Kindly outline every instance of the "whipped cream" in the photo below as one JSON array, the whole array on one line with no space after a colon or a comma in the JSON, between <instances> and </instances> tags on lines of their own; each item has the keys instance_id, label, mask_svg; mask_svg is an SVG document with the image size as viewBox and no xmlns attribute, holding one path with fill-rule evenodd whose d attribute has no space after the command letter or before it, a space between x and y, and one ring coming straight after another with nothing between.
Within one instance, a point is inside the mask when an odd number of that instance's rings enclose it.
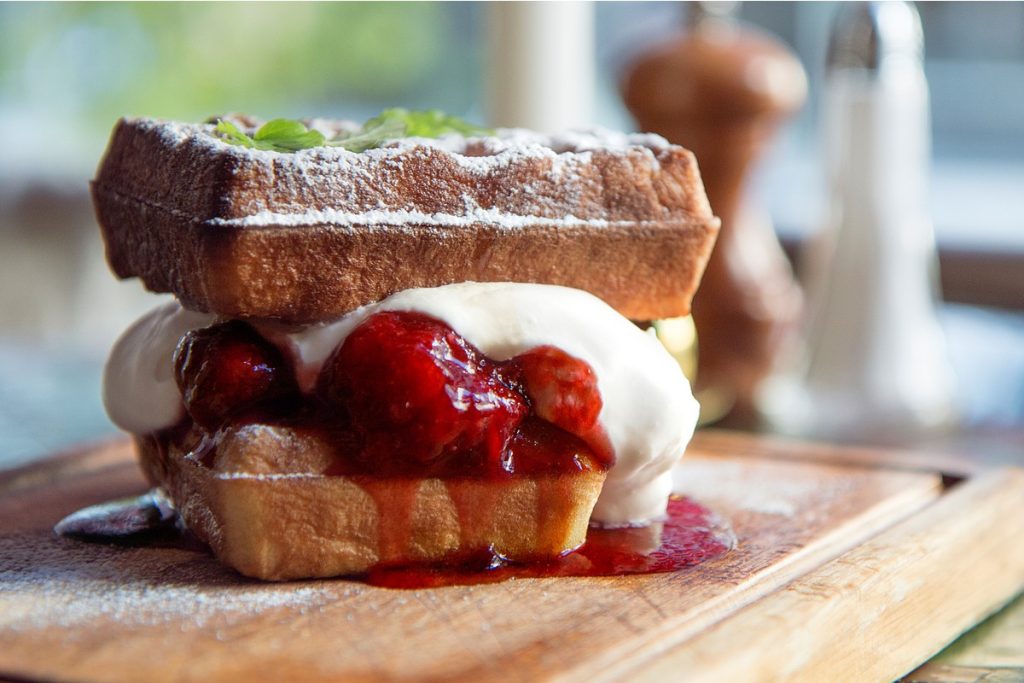
<instances>
[{"instance_id":1,"label":"whipped cream","mask_svg":"<svg viewBox=\"0 0 1024 683\"><path fill-rule=\"evenodd\" d=\"M104 370L103 381L103 402L110 418L120 429L137 434L145 434L172 426L182 419L184 412L181 395L174 378L173 357L179 341L190 330L208 326L216 320L215 316L186 310L175 301L158 307L138 320L123 333L115 343Z\"/></svg>"},{"instance_id":2,"label":"whipped cream","mask_svg":"<svg viewBox=\"0 0 1024 683\"><path fill-rule=\"evenodd\" d=\"M301 389L312 390L323 363L357 325L378 311L415 311L443 321L489 357L503 361L540 345L552 345L588 363L595 372L603 402L599 420L615 453L615 464L610 470L591 519L608 527L641 524L663 515L672 486L671 467L682 454L697 422L698 407L683 372L657 339L644 332L598 298L584 291L552 285L468 282L433 288L410 289L356 310L333 322L296 327L269 321L254 321L253 326L292 360ZM107 366L104 397L111 419L125 430L142 433L168 427L181 418L181 397L173 379L171 356L181 336L190 328L209 325L213 316L188 312L171 303L142 318L116 344Z\"/></svg>"}]
</instances>

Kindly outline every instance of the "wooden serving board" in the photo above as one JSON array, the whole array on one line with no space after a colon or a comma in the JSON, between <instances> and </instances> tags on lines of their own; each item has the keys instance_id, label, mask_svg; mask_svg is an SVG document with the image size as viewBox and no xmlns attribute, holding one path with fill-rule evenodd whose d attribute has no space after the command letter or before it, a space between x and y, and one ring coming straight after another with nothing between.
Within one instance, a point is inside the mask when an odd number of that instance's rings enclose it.
<instances>
[{"instance_id":1,"label":"wooden serving board","mask_svg":"<svg viewBox=\"0 0 1024 683\"><path fill-rule=\"evenodd\" d=\"M223 568L200 549L100 545L56 537L50 529L62 516L85 505L142 491L145 487L126 442L117 441L0 476L0 679L93 681L564 680L850 681L893 680L913 668L1024 588L1024 475L1020 470L961 471L958 484L924 461L871 452L782 445L749 437L704 433L677 470L680 489L729 519L740 541L737 549L699 566L671 574L592 578L519 579L496 584L411 590L377 588L345 580L267 584L246 580Z\"/></svg>"}]
</instances>

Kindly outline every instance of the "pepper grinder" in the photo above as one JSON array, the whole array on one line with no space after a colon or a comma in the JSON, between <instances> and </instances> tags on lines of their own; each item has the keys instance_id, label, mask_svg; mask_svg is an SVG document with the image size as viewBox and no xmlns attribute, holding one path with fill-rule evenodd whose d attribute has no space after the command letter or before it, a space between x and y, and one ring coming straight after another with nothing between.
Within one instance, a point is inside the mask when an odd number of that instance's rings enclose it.
<instances>
[{"instance_id":1,"label":"pepper grinder","mask_svg":"<svg viewBox=\"0 0 1024 683\"><path fill-rule=\"evenodd\" d=\"M930 150L929 97L923 66L923 34L917 10L908 2L870 2L846 4L840 11L831 37L823 105L824 149L829 188L829 215L823 230L809 243L805 256L808 311L802 346L797 346L788 370L767 384L762 405L773 423L783 431L822 438L896 443L951 423L953 416L953 377L936 311L938 285L935 234L927 211L927 184Z\"/></svg>"},{"instance_id":2,"label":"pepper grinder","mask_svg":"<svg viewBox=\"0 0 1024 683\"><path fill-rule=\"evenodd\" d=\"M736 3L691 3L684 31L641 55L628 69L623 84L624 101L642 130L653 131L695 152L711 206L722 221L721 231L692 307L698 335L698 367L695 385L703 407L719 413L730 412L736 423L752 421L754 398L759 383L772 370L783 333L797 322L802 304L800 290L765 212L750 206L742 197L749 171L771 141L779 125L802 105L806 96L806 74L792 52L777 39L738 23L733 17Z\"/></svg>"}]
</instances>

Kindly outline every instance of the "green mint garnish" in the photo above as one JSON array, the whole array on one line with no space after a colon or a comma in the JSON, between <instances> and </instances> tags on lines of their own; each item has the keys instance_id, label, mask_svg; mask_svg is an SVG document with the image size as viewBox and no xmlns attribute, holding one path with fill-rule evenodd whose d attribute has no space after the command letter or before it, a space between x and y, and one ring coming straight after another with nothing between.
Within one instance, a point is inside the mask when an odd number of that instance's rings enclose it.
<instances>
[{"instance_id":1,"label":"green mint garnish","mask_svg":"<svg viewBox=\"0 0 1024 683\"><path fill-rule=\"evenodd\" d=\"M260 149L272 149L276 151L296 151L323 145L325 141L325 135L314 129L307 129L305 125L298 121L283 119L273 119L258 129L253 137L256 147Z\"/></svg>"},{"instance_id":2,"label":"green mint garnish","mask_svg":"<svg viewBox=\"0 0 1024 683\"><path fill-rule=\"evenodd\" d=\"M359 152L378 147L388 140L401 138L406 135L406 125L399 121L382 121L375 124L376 119L371 119L357 132L349 134L343 134L326 142L327 145L341 147L350 151Z\"/></svg>"},{"instance_id":3,"label":"green mint garnish","mask_svg":"<svg viewBox=\"0 0 1024 683\"><path fill-rule=\"evenodd\" d=\"M307 128L302 122L286 119L274 119L261 126L251 137L229 121L222 119L217 122L216 132L225 142L251 148L284 152L291 152L325 145L339 147L355 152L359 152L378 147L387 141L408 137L428 137L435 138L445 134L456 133L468 136L480 136L494 134L491 130L470 124L456 117L447 115L439 110L416 111L394 108L385 111L365 123L358 131L340 134L329 140L317 130Z\"/></svg>"},{"instance_id":4,"label":"green mint garnish","mask_svg":"<svg viewBox=\"0 0 1024 683\"><path fill-rule=\"evenodd\" d=\"M222 119L217 123L216 130L226 142L251 148L284 152L291 152L323 145L325 141L324 135L318 131L306 128L301 122L284 119L274 119L265 124L251 137L242 131L229 121Z\"/></svg>"},{"instance_id":5,"label":"green mint garnish","mask_svg":"<svg viewBox=\"0 0 1024 683\"><path fill-rule=\"evenodd\" d=\"M479 136L492 135L494 131L470 124L457 117L448 115L437 109L421 111L410 111L399 108L391 108L384 111L364 124L363 129L388 124L404 124L405 130L403 137L422 137L435 138L448 133L457 133L467 136Z\"/></svg>"},{"instance_id":6,"label":"green mint garnish","mask_svg":"<svg viewBox=\"0 0 1024 683\"><path fill-rule=\"evenodd\" d=\"M254 141L232 123L228 120L220 119L217 123L215 130L226 142L251 148L255 146Z\"/></svg>"}]
</instances>

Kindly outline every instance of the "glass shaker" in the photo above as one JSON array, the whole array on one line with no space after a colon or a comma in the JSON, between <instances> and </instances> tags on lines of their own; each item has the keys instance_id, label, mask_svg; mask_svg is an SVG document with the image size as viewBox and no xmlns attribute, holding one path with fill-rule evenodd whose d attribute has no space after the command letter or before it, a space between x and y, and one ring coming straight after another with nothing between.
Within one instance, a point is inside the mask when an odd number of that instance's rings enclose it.
<instances>
[{"instance_id":1,"label":"glass shaker","mask_svg":"<svg viewBox=\"0 0 1024 683\"><path fill-rule=\"evenodd\" d=\"M766 384L760 403L763 412L780 431L822 438L896 443L952 423L954 381L936 311L938 286L935 236L927 209L927 185L930 156L929 95L923 67L923 33L914 5L904 2L868 2L843 5L831 37L822 114L829 190L828 215L824 228L809 244L803 259L807 314L801 342L794 346L785 371Z\"/></svg>"}]
</instances>

